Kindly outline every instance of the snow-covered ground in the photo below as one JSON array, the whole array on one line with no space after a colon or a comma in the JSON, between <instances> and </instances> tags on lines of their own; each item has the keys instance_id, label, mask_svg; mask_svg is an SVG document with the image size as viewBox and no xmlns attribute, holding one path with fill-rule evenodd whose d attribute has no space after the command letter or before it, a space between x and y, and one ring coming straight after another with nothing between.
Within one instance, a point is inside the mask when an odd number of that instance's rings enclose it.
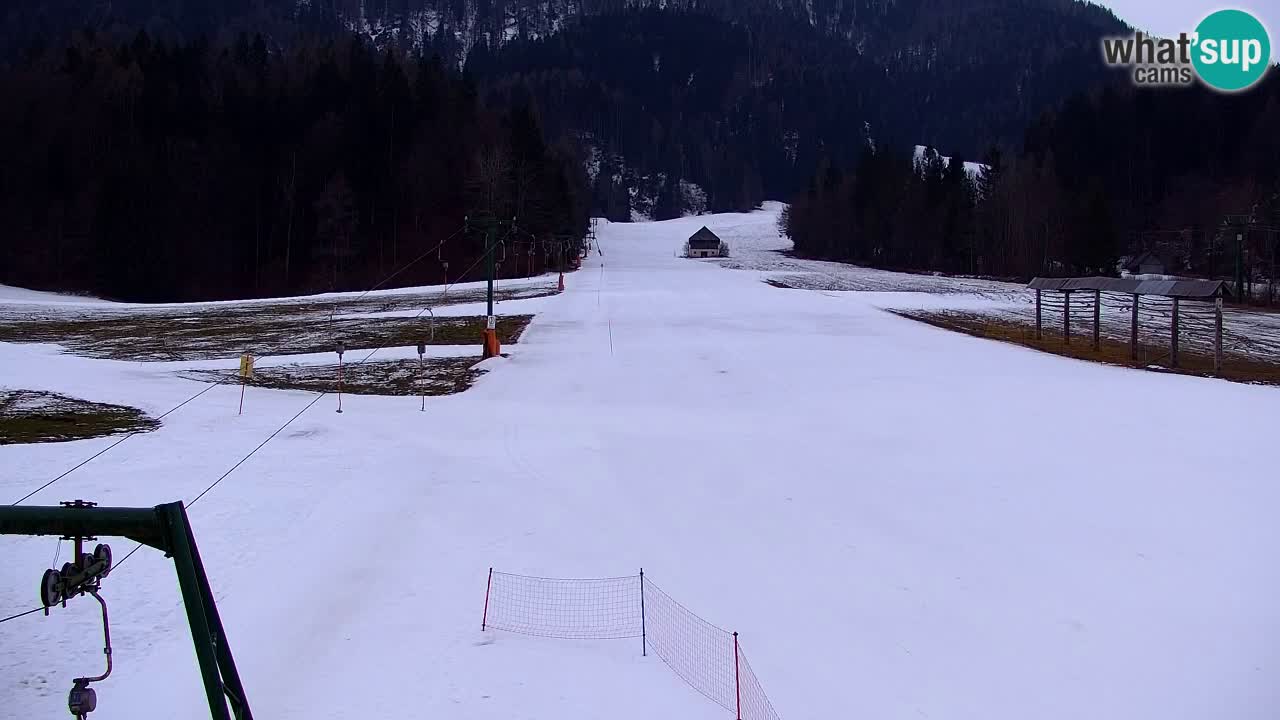
<instances>
[{"instance_id":1,"label":"snow-covered ground","mask_svg":"<svg viewBox=\"0 0 1280 720\"><path fill-rule=\"evenodd\" d=\"M557 297L504 303L512 314L534 301L537 315L518 344L465 394L428 399L347 397L342 416L324 399L189 510L254 712L261 718L723 718L727 715L630 642L550 640L479 632L486 568L546 576L616 576L644 568L689 609L741 635L759 679L783 718L1181 719L1273 717L1280 704L1280 569L1274 460L1268 456L1279 389L1101 366L953 333L883 312L887 306L985 306L1006 301L937 281L954 291L899 293L885 274L781 257L774 205L761 212L599 228L600 246ZM219 387L34 497L42 505L78 497L126 507L193 498L314 396L250 389L246 415L237 418L238 387ZM157 553L143 550L105 581L117 670L99 689L95 720L208 717L171 565ZM72 677L101 670L97 606L82 598L65 609L0 624L0 718L60 717ZM201 387L160 364L79 358L47 345L0 344L3 383L162 412ZM0 490L10 502L112 441L100 439L53 445L0 447ZM39 575L54 557L55 540L2 538L0 616L33 606ZM675 258L685 239L705 223L734 247L728 262ZM826 274L880 284L874 292L779 289L764 279ZM117 558L133 544L115 540Z\"/></svg>"},{"instance_id":2,"label":"snow-covered ground","mask_svg":"<svg viewBox=\"0 0 1280 720\"><path fill-rule=\"evenodd\" d=\"M787 287L827 292L850 291L861 293L858 297L879 307L898 310L974 314L1035 327L1034 293L1021 284L982 278L892 272L838 263L789 257L790 243L774 234L756 232L753 225L728 225L716 230L732 249L733 257L723 263L727 267L766 272L768 280ZM1226 355L1275 363L1280 356L1280 313L1228 306L1224 316L1224 348ZM1181 347L1209 355L1213 352L1212 304L1203 302L1186 302L1182 307ZM1161 346L1169 345L1171 309L1169 300L1144 296L1140 306L1140 338L1143 343ZM1132 317L1129 296L1108 293L1103 298L1101 332L1102 336L1128 343ZM1092 331L1092 296L1076 295L1072 321L1073 332L1087 337ZM1060 304L1051 307L1054 296L1047 296L1043 314L1044 326L1054 332L1063 325ZM781 212L777 204L768 204L765 212Z\"/></svg>"},{"instance_id":3,"label":"snow-covered ground","mask_svg":"<svg viewBox=\"0 0 1280 720\"><path fill-rule=\"evenodd\" d=\"M0 304L10 307L29 304L39 306L59 305L63 304L78 305L104 305L106 302L97 298L32 290L4 285L0 285Z\"/></svg>"}]
</instances>

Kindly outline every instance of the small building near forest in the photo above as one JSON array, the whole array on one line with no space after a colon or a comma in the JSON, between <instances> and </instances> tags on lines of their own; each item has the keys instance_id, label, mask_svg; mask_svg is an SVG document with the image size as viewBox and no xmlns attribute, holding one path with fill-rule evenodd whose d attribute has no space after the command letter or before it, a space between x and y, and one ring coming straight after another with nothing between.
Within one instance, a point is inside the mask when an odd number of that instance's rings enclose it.
<instances>
[{"instance_id":1,"label":"small building near forest","mask_svg":"<svg viewBox=\"0 0 1280 720\"><path fill-rule=\"evenodd\" d=\"M1146 251L1131 259L1124 268L1128 273L1136 275L1172 275L1177 273L1179 265L1176 257L1170 252Z\"/></svg>"},{"instance_id":2,"label":"small building near forest","mask_svg":"<svg viewBox=\"0 0 1280 720\"><path fill-rule=\"evenodd\" d=\"M688 239L688 257L697 258L720 257L722 253L722 240L713 232L704 226Z\"/></svg>"}]
</instances>

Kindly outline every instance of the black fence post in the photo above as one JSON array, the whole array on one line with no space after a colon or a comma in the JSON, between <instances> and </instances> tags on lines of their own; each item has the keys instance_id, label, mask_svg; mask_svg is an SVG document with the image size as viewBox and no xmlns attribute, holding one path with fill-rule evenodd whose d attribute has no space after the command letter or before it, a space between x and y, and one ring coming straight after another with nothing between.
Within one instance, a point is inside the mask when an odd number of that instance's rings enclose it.
<instances>
[{"instance_id":1,"label":"black fence post","mask_svg":"<svg viewBox=\"0 0 1280 720\"><path fill-rule=\"evenodd\" d=\"M487 622L487 612L489 604L492 583L493 567L489 568L488 577L486 585L486 591L483 614L482 617L482 631L486 630Z\"/></svg>"},{"instance_id":2,"label":"black fence post","mask_svg":"<svg viewBox=\"0 0 1280 720\"><path fill-rule=\"evenodd\" d=\"M640 599L641 609L642 631L642 656L647 656L647 640L645 612L644 593L644 572L642 567L640 570Z\"/></svg>"}]
</instances>

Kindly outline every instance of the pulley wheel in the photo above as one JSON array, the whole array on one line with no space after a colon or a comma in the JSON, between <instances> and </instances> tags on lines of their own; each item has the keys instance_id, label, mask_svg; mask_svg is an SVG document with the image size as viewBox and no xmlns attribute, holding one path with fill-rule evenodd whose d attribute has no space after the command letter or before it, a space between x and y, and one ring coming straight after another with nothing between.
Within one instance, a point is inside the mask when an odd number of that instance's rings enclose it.
<instances>
[{"instance_id":1,"label":"pulley wheel","mask_svg":"<svg viewBox=\"0 0 1280 720\"><path fill-rule=\"evenodd\" d=\"M61 593L60 589L61 581L61 575L57 570L51 569L47 569L44 574L41 581L40 592L41 601L44 607L50 607L57 604L61 598Z\"/></svg>"},{"instance_id":2,"label":"pulley wheel","mask_svg":"<svg viewBox=\"0 0 1280 720\"><path fill-rule=\"evenodd\" d=\"M105 577L110 571L112 567L112 552L108 544L98 544L94 550L93 557L96 562L106 563L99 575Z\"/></svg>"}]
</instances>

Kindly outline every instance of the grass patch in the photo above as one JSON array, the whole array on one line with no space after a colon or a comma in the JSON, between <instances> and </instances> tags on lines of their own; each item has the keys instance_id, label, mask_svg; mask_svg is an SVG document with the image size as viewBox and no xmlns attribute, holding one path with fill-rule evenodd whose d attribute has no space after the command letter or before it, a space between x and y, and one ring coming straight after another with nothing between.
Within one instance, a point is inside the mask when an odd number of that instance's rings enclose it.
<instances>
[{"instance_id":1,"label":"grass patch","mask_svg":"<svg viewBox=\"0 0 1280 720\"><path fill-rule=\"evenodd\" d=\"M247 351L259 356L333 351L339 339L352 351L385 346L428 344L479 344L485 318L480 315L436 318L434 340L430 340L431 317L423 311L420 317L377 317L389 313L417 314L424 309L485 302L486 292L483 288L446 291L442 288L360 298L319 299L315 298L223 304L119 308L73 308L12 306L0 308L0 342L58 344L79 355L96 358L145 361L176 361L233 358ZM495 289L495 302L551 296L559 292L554 282ZM497 327L501 343L516 343L531 315L501 316Z\"/></svg>"},{"instance_id":2,"label":"grass patch","mask_svg":"<svg viewBox=\"0 0 1280 720\"><path fill-rule=\"evenodd\" d=\"M485 316L444 317L434 320L434 339L430 339L432 322L429 317L377 317L328 319L328 313L306 315L274 314L263 308L239 308L220 311L206 311L181 315L145 311L111 316L77 316L53 319L27 320L0 325L0 342L29 343L56 343L87 357L136 361L193 360L234 358L247 351L259 356L332 352L340 339L351 352L381 347L416 346L419 342L438 345L480 345ZM501 317L496 326L502 344L516 343L532 318L531 314Z\"/></svg>"},{"instance_id":3,"label":"grass patch","mask_svg":"<svg viewBox=\"0 0 1280 720\"><path fill-rule=\"evenodd\" d=\"M29 443L60 442L98 437L127 432L148 432L158 428L161 423L135 408L124 406L91 402L54 393L23 390L0 390L0 445Z\"/></svg>"},{"instance_id":4,"label":"grass patch","mask_svg":"<svg viewBox=\"0 0 1280 720\"><path fill-rule=\"evenodd\" d=\"M1071 344L1066 344L1060 335L1047 328L1040 339L1036 340L1034 326L1001 317L994 317L977 313L950 311L915 311L891 310L895 314L939 327L979 337L1012 343L1063 356L1128 367L1208 377L1220 377L1231 381L1280 385L1280 361L1272 362L1231 354L1224 355L1222 373L1214 374L1214 356L1189 348L1179 348L1179 368L1169 368L1170 352L1168 347L1140 343L1136 360L1132 359L1129 343L1102 336L1099 349L1094 351L1091 336L1075 336Z\"/></svg>"},{"instance_id":5,"label":"grass patch","mask_svg":"<svg viewBox=\"0 0 1280 720\"><path fill-rule=\"evenodd\" d=\"M393 396L438 396L459 393L469 388L484 371L474 367L479 361L478 356L452 358L433 358L425 361L420 371L417 360L375 361L345 365L342 391L347 394ZM338 364L329 365L287 365L256 369L249 386L272 389L332 392L337 390ZM191 379L209 382L218 381L239 382L236 371L190 371L181 374Z\"/></svg>"}]
</instances>

